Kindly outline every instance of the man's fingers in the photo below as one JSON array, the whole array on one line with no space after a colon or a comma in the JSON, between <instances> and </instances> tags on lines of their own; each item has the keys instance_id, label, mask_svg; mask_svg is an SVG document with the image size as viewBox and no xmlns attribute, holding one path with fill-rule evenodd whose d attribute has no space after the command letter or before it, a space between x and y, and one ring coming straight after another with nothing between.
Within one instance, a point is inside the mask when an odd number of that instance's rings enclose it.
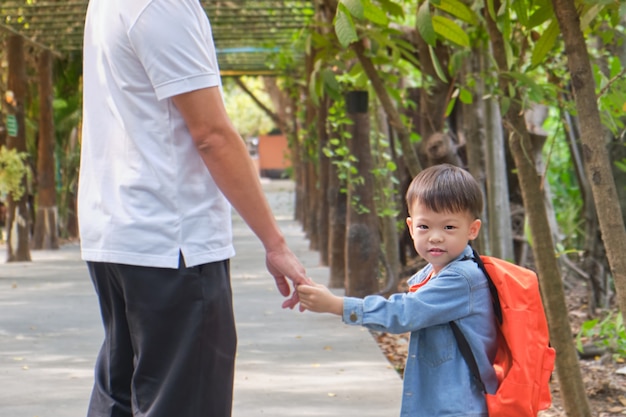
<instances>
[{"instance_id":1,"label":"man's fingers","mask_svg":"<svg viewBox=\"0 0 626 417\"><path fill-rule=\"evenodd\" d=\"M276 285L281 295L285 296L286 297L290 295L291 291L289 284L285 278L283 277L274 277L275 279Z\"/></svg>"},{"instance_id":2,"label":"man's fingers","mask_svg":"<svg viewBox=\"0 0 626 417\"><path fill-rule=\"evenodd\" d=\"M299 299L298 292L294 291L291 297L283 302L282 307L284 308L288 308L292 309L297 305L300 300Z\"/></svg>"}]
</instances>

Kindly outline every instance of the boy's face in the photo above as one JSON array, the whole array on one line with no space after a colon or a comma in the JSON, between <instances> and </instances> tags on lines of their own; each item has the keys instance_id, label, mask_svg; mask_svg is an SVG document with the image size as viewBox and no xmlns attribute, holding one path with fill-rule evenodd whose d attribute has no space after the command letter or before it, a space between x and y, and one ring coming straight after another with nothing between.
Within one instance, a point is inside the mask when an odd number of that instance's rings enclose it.
<instances>
[{"instance_id":1,"label":"boy's face","mask_svg":"<svg viewBox=\"0 0 626 417\"><path fill-rule=\"evenodd\" d=\"M447 213L438 213L433 211L416 201L409 209L410 215L406 220L417 253L433 266L435 275L445 266L461 254L469 241L476 239L482 222L478 219L473 219L469 212Z\"/></svg>"}]
</instances>

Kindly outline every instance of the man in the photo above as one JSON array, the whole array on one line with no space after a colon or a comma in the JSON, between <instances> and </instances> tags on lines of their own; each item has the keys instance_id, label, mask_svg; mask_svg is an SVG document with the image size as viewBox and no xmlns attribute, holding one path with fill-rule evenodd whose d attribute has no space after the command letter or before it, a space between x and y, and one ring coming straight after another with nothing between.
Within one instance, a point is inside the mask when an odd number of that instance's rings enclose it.
<instances>
[{"instance_id":1,"label":"man","mask_svg":"<svg viewBox=\"0 0 626 417\"><path fill-rule=\"evenodd\" d=\"M79 214L82 256L86 261L99 299L106 336L96 364L95 379L88 417L223 417L231 415L234 362L236 344L228 261L234 254L231 235L230 202L265 246L267 270L274 276L281 295L290 296L289 278L295 286L308 281L303 267L288 247L273 217L244 144L225 113L210 24L198 0L90 0L87 13L84 43L84 113L79 195ZM299 302L296 291L282 306L292 308Z\"/></svg>"}]
</instances>

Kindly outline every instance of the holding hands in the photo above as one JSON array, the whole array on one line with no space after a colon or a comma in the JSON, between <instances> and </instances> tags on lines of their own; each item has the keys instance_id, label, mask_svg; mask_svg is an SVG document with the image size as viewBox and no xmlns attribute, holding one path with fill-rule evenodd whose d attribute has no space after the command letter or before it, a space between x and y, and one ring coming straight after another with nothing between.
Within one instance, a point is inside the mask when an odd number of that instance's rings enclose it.
<instances>
[{"instance_id":1,"label":"holding hands","mask_svg":"<svg viewBox=\"0 0 626 417\"><path fill-rule=\"evenodd\" d=\"M321 313L330 313L342 316L343 314L343 298L335 295L324 285L315 283L311 283L311 285L306 284L297 286L297 292L299 296L301 308L314 312Z\"/></svg>"}]
</instances>

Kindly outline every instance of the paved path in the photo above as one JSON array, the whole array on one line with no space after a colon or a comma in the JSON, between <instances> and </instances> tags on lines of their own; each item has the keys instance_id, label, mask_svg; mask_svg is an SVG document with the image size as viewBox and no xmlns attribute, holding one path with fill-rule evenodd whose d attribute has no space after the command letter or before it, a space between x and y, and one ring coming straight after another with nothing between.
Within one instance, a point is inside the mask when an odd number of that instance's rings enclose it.
<instances>
[{"instance_id":1,"label":"paved path","mask_svg":"<svg viewBox=\"0 0 626 417\"><path fill-rule=\"evenodd\" d=\"M274 417L339 417L391 417L399 415L401 380L383 356L369 332L357 327L348 327L336 316L281 310L282 299L265 269L262 246L240 219L235 216L234 231L237 254L231 263L236 318L239 337L233 417L269 416ZM96 297L76 244L69 244L56 251L32 251L33 263L0 263L0 417L84 417L93 379L92 374L93 363L101 342L102 332ZM287 181L264 181L265 192L290 245L305 265L310 276L318 282L327 283L329 269L319 266L319 254L310 250L300 227L293 219L293 184ZM5 249L0 247L2 258Z\"/></svg>"}]
</instances>

